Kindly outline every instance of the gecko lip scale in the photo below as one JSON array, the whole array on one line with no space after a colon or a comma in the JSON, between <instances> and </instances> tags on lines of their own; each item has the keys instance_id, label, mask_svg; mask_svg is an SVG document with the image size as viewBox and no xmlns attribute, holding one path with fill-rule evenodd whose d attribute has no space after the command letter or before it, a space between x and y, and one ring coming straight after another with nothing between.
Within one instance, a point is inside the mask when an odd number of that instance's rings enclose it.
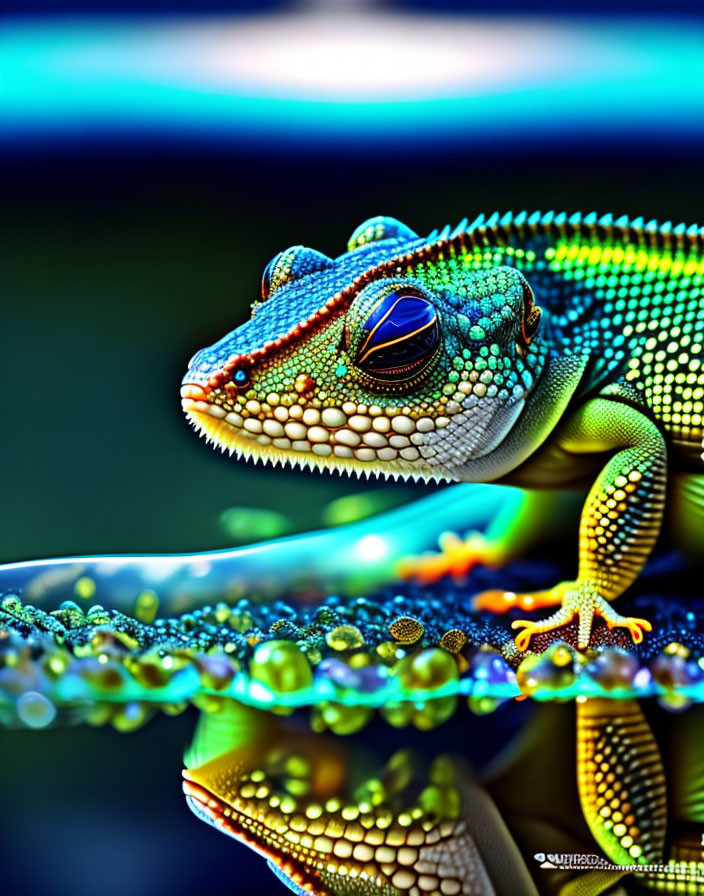
<instances>
[{"instance_id":1,"label":"gecko lip scale","mask_svg":"<svg viewBox=\"0 0 704 896\"><path fill-rule=\"evenodd\" d=\"M288 865L288 857L284 849L284 841L281 837L281 846L277 848L276 843L266 843L262 840L265 834L272 838L277 838L277 832L245 816L216 797L208 790L199 784L189 779L188 771L184 769L182 787L189 807L197 817L248 846L259 855L282 868ZM237 818L248 823L237 823Z\"/></svg>"},{"instance_id":2,"label":"gecko lip scale","mask_svg":"<svg viewBox=\"0 0 704 896\"><path fill-rule=\"evenodd\" d=\"M225 452L258 462L296 466L314 469L332 469L357 475L378 476L382 475L393 478L443 481L448 478L440 471L426 470L399 457L395 458L393 463L384 461L372 448L362 445L361 450L368 453L360 456L360 448L354 454L348 446L335 444L332 449L326 444L327 454L321 457L315 452L319 446L309 441L306 432L302 432L299 440L268 437L265 432L256 433L250 432L230 420L226 411L219 406L206 401L182 398L182 409L197 432ZM367 466L359 465L360 460L375 461ZM301 428L305 430L304 424L298 423Z\"/></svg>"}]
</instances>

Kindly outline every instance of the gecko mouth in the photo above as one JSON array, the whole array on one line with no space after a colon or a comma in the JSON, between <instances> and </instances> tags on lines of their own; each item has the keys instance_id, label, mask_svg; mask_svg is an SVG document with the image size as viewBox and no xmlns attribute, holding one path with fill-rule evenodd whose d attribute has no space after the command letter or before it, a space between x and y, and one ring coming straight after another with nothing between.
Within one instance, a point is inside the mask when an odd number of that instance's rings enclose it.
<instances>
[{"instance_id":1,"label":"gecko mouth","mask_svg":"<svg viewBox=\"0 0 704 896\"><path fill-rule=\"evenodd\" d=\"M416 419L396 408L392 417L381 409L346 402L342 408L285 407L281 405L272 408L251 400L230 411L206 399L206 394L199 386L183 385L181 392L181 402L184 413L197 432L224 452L257 462L295 466L312 469L333 469L351 474L406 479L447 479L442 470L436 472L422 456L419 450L425 433L445 424L444 420Z\"/></svg>"},{"instance_id":2,"label":"gecko mouth","mask_svg":"<svg viewBox=\"0 0 704 896\"><path fill-rule=\"evenodd\" d=\"M290 853L290 844L274 830L253 818L246 816L218 798L213 793L191 778L188 771L184 769L182 787L189 807L198 818L246 845L258 854L281 869L287 877L298 883L316 887L317 882L312 874L306 870L303 864L290 858L286 851L287 844ZM318 894L320 889L316 888L311 891Z\"/></svg>"}]
</instances>

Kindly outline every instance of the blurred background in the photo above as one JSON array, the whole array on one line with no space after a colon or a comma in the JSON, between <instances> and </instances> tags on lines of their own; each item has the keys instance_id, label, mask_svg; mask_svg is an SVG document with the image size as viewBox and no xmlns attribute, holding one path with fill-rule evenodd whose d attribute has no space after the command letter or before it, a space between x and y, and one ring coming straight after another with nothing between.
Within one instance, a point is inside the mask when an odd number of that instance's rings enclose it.
<instances>
[{"instance_id":1,"label":"blurred background","mask_svg":"<svg viewBox=\"0 0 704 896\"><path fill-rule=\"evenodd\" d=\"M276 526L300 529L319 526L330 501L363 492L372 504L406 500L423 490L343 479L233 464L198 441L181 417L177 390L189 356L244 320L268 258L287 245L303 243L335 256L357 224L376 213L397 216L422 234L482 211L530 209L611 212L704 223L704 25L697 0L655 4L594 0L474 3L420 0L384 4L329 2L273 3L175 0L54 2L6 0L0 30L1 272L0 378L5 396L0 456L3 515L0 561L90 553L185 551L221 547ZM212 831L189 814L180 791L181 756L193 718L161 719L133 736L86 730L3 732L0 774L3 889L40 894L187 894L207 888L245 892L248 885L284 892L259 858ZM245 534L227 511L243 504L284 515L248 518ZM484 725L504 740L500 714Z\"/></svg>"}]
</instances>

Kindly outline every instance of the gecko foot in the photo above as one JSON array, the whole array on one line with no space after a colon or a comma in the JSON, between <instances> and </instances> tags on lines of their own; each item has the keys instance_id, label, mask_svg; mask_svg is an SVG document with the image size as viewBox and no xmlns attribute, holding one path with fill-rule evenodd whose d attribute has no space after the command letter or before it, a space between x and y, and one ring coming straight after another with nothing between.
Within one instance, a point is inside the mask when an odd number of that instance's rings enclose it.
<instances>
[{"instance_id":1,"label":"gecko foot","mask_svg":"<svg viewBox=\"0 0 704 896\"><path fill-rule=\"evenodd\" d=\"M451 532L445 532L439 538L440 551L404 558L400 561L398 569L401 578L408 580L412 579L422 584L434 583L448 574L457 580L463 578L476 566L481 565L495 567L502 563L502 555L497 545L479 532L472 532L463 538Z\"/></svg>"},{"instance_id":2,"label":"gecko foot","mask_svg":"<svg viewBox=\"0 0 704 896\"><path fill-rule=\"evenodd\" d=\"M517 620L512 623L512 629L522 629L515 639L518 650L526 650L534 634L550 631L569 623L576 615L579 619L578 636L578 645L580 649L586 649L589 643L594 616L601 616L605 621L609 629L623 627L628 629L635 643L640 643L643 639L643 631L651 631L652 627L647 620L619 615L600 594L593 583L573 581L560 583L554 590L559 592L561 605L560 609L546 619L537 621Z\"/></svg>"}]
</instances>

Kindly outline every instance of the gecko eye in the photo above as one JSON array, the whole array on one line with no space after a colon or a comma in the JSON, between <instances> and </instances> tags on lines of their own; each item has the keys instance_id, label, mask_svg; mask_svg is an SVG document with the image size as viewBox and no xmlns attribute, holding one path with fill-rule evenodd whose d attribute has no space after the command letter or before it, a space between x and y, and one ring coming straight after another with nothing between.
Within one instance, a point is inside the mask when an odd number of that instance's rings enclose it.
<instances>
[{"instance_id":1,"label":"gecko eye","mask_svg":"<svg viewBox=\"0 0 704 896\"><path fill-rule=\"evenodd\" d=\"M523 289L523 311L521 340L524 347L527 348L538 329L542 312L541 308L535 305L534 296L532 289L527 282L524 282Z\"/></svg>"},{"instance_id":2,"label":"gecko eye","mask_svg":"<svg viewBox=\"0 0 704 896\"><path fill-rule=\"evenodd\" d=\"M441 338L436 309L432 303L420 296L393 291L375 305L362 329L359 349L356 356L356 364L366 372L380 379L403 380L420 370L426 362L432 358Z\"/></svg>"},{"instance_id":3,"label":"gecko eye","mask_svg":"<svg viewBox=\"0 0 704 896\"><path fill-rule=\"evenodd\" d=\"M231 382L238 388L244 388L249 384L251 377L249 370L242 366L235 366L230 373Z\"/></svg>"}]
</instances>

